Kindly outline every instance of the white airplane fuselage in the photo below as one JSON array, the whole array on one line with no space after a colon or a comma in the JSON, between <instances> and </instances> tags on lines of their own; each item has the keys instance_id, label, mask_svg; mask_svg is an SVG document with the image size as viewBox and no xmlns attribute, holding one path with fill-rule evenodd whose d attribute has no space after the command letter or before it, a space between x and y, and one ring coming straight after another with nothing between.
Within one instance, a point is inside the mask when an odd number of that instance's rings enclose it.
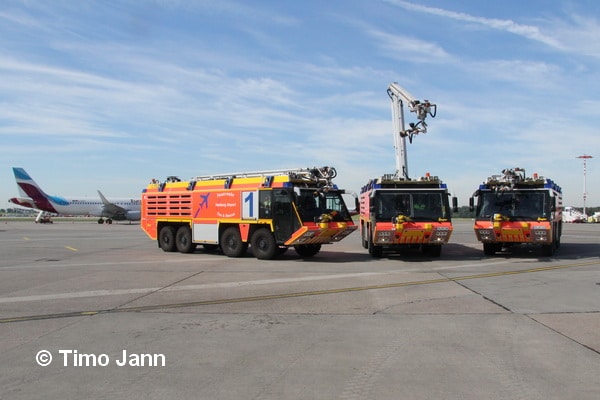
<instances>
[{"instance_id":1,"label":"white airplane fuselage","mask_svg":"<svg viewBox=\"0 0 600 400\"><path fill-rule=\"evenodd\" d=\"M109 200L98 191L99 198L68 198L60 196L48 195L40 188L24 169L15 167L13 170L15 178L21 197L16 197L8 200L11 202L18 205L56 214L93 216L102 218L106 218L109 223L112 220L123 220L136 221L140 220L140 216L141 200L137 198L122 198ZM104 222L101 218L98 222Z\"/></svg>"}]
</instances>

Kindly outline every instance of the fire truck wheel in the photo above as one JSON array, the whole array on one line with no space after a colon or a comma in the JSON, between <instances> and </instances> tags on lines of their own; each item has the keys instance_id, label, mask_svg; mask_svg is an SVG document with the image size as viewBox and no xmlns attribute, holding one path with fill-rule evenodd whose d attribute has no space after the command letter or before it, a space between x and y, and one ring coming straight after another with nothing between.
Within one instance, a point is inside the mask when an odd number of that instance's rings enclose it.
<instances>
[{"instance_id":1,"label":"fire truck wheel","mask_svg":"<svg viewBox=\"0 0 600 400\"><path fill-rule=\"evenodd\" d=\"M546 257L550 257L554 255L556 248L555 242L552 243L548 245L542 245L542 256Z\"/></svg>"},{"instance_id":2,"label":"fire truck wheel","mask_svg":"<svg viewBox=\"0 0 600 400\"><path fill-rule=\"evenodd\" d=\"M278 251L279 254L285 254L283 253L287 252L288 248L287 246L279 246Z\"/></svg>"},{"instance_id":3,"label":"fire truck wheel","mask_svg":"<svg viewBox=\"0 0 600 400\"><path fill-rule=\"evenodd\" d=\"M361 233L361 243L363 248L368 249L368 245L367 228L364 226L362 226Z\"/></svg>"},{"instance_id":4,"label":"fire truck wheel","mask_svg":"<svg viewBox=\"0 0 600 400\"><path fill-rule=\"evenodd\" d=\"M319 252L321 248L321 244L309 244L305 245L298 245L294 247L295 251L302 257L311 257L315 255Z\"/></svg>"},{"instance_id":5,"label":"fire truck wheel","mask_svg":"<svg viewBox=\"0 0 600 400\"><path fill-rule=\"evenodd\" d=\"M501 251L502 249L502 245L497 243L484 243L483 246L483 250L485 255L492 256L496 254L494 253Z\"/></svg>"},{"instance_id":6,"label":"fire truck wheel","mask_svg":"<svg viewBox=\"0 0 600 400\"><path fill-rule=\"evenodd\" d=\"M252 234L251 241L251 245L252 251L254 255L257 259L262 259L266 260L273 259L279 252L279 248L276 243L273 234L269 230L265 229L258 229Z\"/></svg>"},{"instance_id":7,"label":"fire truck wheel","mask_svg":"<svg viewBox=\"0 0 600 400\"><path fill-rule=\"evenodd\" d=\"M242 241L240 233L237 227L229 227L224 230L221 235L220 240L220 245L223 252L226 256L231 257L240 257L244 255L247 249L248 244Z\"/></svg>"},{"instance_id":8,"label":"fire truck wheel","mask_svg":"<svg viewBox=\"0 0 600 400\"><path fill-rule=\"evenodd\" d=\"M175 228L167 225L168 226L164 226L160 229L159 236L159 244L161 249L166 252L172 252L176 250L175 241Z\"/></svg>"},{"instance_id":9,"label":"fire truck wheel","mask_svg":"<svg viewBox=\"0 0 600 400\"><path fill-rule=\"evenodd\" d=\"M176 233L175 240L177 250L182 253L192 253L195 249L196 245L192 242L192 238L191 231L189 226L182 226L178 228Z\"/></svg>"},{"instance_id":10,"label":"fire truck wheel","mask_svg":"<svg viewBox=\"0 0 600 400\"><path fill-rule=\"evenodd\" d=\"M368 251L374 259L375 258L381 258L383 254L383 247L374 244L372 238L372 234L373 233L369 234L368 243Z\"/></svg>"},{"instance_id":11,"label":"fire truck wheel","mask_svg":"<svg viewBox=\"0 0 600 400\"><path fill-rule=\"evenodd\" d=\"M441 255L442 246L440 245L423 245L422 248L422 252L426 255L430 257L440 257Z\"/></svg>"}]
</instances>

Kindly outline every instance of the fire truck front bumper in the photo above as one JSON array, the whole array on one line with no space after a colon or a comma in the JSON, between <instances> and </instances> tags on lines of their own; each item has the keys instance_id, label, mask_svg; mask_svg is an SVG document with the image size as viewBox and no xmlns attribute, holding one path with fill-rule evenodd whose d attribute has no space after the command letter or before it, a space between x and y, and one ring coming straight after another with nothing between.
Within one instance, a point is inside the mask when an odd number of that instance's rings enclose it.
<instances>
[{"instance_id":1,"label":"fire truck front bumper","mask_svg":"<svg viewBox=\"0 0 600 400\"><path fill-rule=\"evenodd\" d=\"M375 230L373 240L374 244L379 245L420 244L438 244L440 245L448 243L452 233L452 227L447 225L442 226L438 226L428 223L416 225L401 224L402 226L395 225L387 226L383 226Z\"/></svg>"},{"instance_id":2,"label":"fire truck front bumper","mask_svg":"<svg viewBox=\"0 0 600 400\"><path fill-rule=\"evenodd\" d=\"M357 226L353 225L349 225L345 222L331 222L325 223L304 226L294 233L290 239L284 243L288 246L311 244L325 244L340 241L357 229Z\"/></svg>"},{"instance_id":3,"label":"fire truck front bumper","mask_svg":"<svg viewBox=\"0 0 600 400\"><path fill-rule=\"evenodd\" d=\"M486 243L522 243L547 244L552 242L552 232L549 224L537 224L529 222L522 222L517 224L513 223L496 223L485 225L477 224L474 228L477 239L481 242Z\"/></svg>"}]
</instances>

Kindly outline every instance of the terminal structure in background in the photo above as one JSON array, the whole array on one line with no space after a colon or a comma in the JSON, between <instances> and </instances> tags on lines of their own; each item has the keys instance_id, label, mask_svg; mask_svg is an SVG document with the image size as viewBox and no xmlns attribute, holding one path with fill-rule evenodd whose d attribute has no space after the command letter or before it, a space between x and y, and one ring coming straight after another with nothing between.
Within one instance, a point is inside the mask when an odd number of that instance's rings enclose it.
<instances>
[{"instance_id":1,"label":"terminal structure in background","mask_svg":"<svg viewBox=\"0 0 600 400\"><path fill-rule=\"evenodd\" d=\"M321 245L339 241L357 229L341 195L345 192L332 183L338 172L332 167L234 173L218 175L198 176L186 182L171 176L164 182L153 182L142 192L142 215L141 226L150 238L157 240L159 247L165 251L193 252L198 244L202 244L206 250L220 250L229 257L242 257L250 245L254 257L261 259L272 259L292 246L301 257L312 257L320 251Z\"/></svg>"},{"instance_id":2,"label":"terminal structure in background","mask_svg":"<svg viewBox=\"0 0 600 400\"><path fill-rule=\"evenodd\" d=\"M540 245L544 256L551 256L560 245L560 239L562 231L562 213L563 209L561 188L551 180L535 174L531 177L527 177L524 169L520 168L504 169L501 174L489 177L479 188L470 199L470 208L475 210L475 218L474 229L478 240L483 243L483 250L486 255L493 255L510 246L526 243ZM477 198L476 210L474 198Z\"/></svg>"},{"instance_id":3,"label":"terminal structure in background","mask_svg":"<svg viewBox=\"0 0 600 400\"><path fill-rule=\"evenodd\" d=\"M386 174L370 180L361 190L360 199L360 228L362 244L374 258L381 257L384 251L400 251L411 248L420 248L426 255L437 257L441 255L442 245L448 242L452 232L451 213L447 186L437 177L426 173L421 178L413 180L409 177L406 147L406 138L412 143L414 135L427 132L426 116L436 117L437 106L427 100L419 101L396 83L391 83L387 91L391 101L396 167L396 174ZM417 115L418 122L408 124L408 129L405 129L404 114L404 106ZM452 205L456 208L457 201L454 197Z\"/></svg>"}]
</instances>

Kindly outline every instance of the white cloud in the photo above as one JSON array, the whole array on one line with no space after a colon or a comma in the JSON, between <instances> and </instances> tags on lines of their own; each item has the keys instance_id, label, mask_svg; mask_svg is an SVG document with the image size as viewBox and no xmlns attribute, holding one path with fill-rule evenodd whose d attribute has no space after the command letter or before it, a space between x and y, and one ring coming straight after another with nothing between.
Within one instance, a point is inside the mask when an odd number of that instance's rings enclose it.
<instances>
[{"instance_id":1,"label":"white cloud","mask_svg":"<svg viewBox=\"0 0 600 400\"><path fill-rule=\"evenodd\" d=\"M430 7L415 3L399 0L383 0L387 2L404 8L413 11L430 14L463 22L466 22L486 27L490 29L494 29L511 33L536 41L540 42L551 47L563 50L565 46L553 37L543 34L539 28L535 26L516 23L512 20L480 17L471 15L466 13L456 12L434 7Z\"/></svg>"}]
</instances>

